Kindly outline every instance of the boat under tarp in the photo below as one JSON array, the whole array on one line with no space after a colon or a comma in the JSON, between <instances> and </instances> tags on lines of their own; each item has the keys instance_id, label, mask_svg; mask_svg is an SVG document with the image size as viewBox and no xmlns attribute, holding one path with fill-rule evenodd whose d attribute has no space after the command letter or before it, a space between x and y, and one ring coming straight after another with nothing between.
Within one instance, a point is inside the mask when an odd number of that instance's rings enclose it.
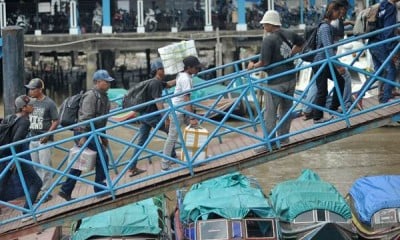
<instances>
[{"instance_id":1,"label":"boat under tarp","mask_svg":"<svg viewBox=\"0 0 400 240\"><path fill-rule=\"evenodd\" d=\"M279 226L278 227L276 216L260 186L256 181L243 175L239 171L195 184L188 190L177 190L177 200L178 204L174 217L175 235L177 240L199 240L222 239L244 239L275 240L280 239Z\"/></svg>"},{"instance_id":2,"label":"boat under tarp","mask_svg":"<svg viewBox=\"0 0 400 240\"><path fill-rule=\"evenodd\" d=\"M353 215L353 223L357 229L357 233L364 239L400 239L400 185L400 175L380 175L378 176L369 176L360 178L355 181L349 191L348 200L350 204Z\"/></svg>"},{"instance_id":3,"label":"boat under tarp","mask_svg":"<svg viewBox=\"0 0 400 240\"><path fill-rule=\"evenodd\" d=\"M400 175L388 175L384 176L370 176L361 178L355 181L351 188L349 193L352 198L353 204L357 212L359 220L365 224L370 225L372 216L378 211L382 209L395 208L400 208Z\"/></svg>"},{"instance_id":4,"label":"boat under tarp","mask_svg":"<svg viewBox=\"0 0 400 240\"><path fill-rule=\"evenodd\" d=\"M151 236L158 236L162 230L159 225L159 207L155 204L153 199L147 199L145 200L131 204L82 219L78 229L73 233L72 238L74 240L83 240L95 237L111 237L134 236L142 235Z\"/></svg>"},{"instance_id":5,"label":"boat under tarp","mask_svg":"<svg viewBox=\"0 0 400 240\"><path fill-rule=\"evenodd\" d=\"M301 213L315 209L324 209L338 214L347 219L351 219L351 211L349 206L344 198L333 185L320 179L320 178L316 173L309 169L305 169L297 179L287 181L280 183L272 189L270 196L271 200L274 204L274 209L281 220L291 222Z\"/></svg>"},{"instance_id":6,"label":"boat under tarp","mask_svg":"<svg viewBox=\"0 0 400 240\"><path fill-rule=\"evenodd\" d=\"M293 239L314 240L325 239L346 240L355 239L357 236L351 222L351 209L345 199L332 184L324 181L313 171L309 169L305 169L297 179L289 180L278 184L271 190L270 199L279 220L283 239Z\"/></svg>"},{"instance_id":7,"label":"boat under tarp","mask_svg":"<svg viewBox=\"0 0 400 240\"><path fill-rule=\"evenodd\" d=\"M270 218L276 216L274 212L261 189L252 187L252 180L237 172L234 173L215 178L196 184L194 184L186 194L180 209L180 218L182 222L195 221L199 219L206 220L211 214L215 214L221 217L229 219L243 219L251 212L256 216L262 218Z\"/></svg>"}]
</instances>

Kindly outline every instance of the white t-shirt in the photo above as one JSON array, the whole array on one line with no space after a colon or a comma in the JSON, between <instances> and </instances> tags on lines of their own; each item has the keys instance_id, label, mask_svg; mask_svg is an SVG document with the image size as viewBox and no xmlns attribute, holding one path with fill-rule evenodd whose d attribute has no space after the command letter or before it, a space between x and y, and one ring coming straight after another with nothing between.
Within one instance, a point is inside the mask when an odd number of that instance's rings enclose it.
<instances>
[{"instance_id":1,"label":"white t-shirt","mask_svg":"<svg viewBox=\"0 0 400 240\"><path fill-rule=\"evenodd\" d=\"M179 72L176 78L176 84L174 94L180 93L192 89L192 76L185 72L181 72L180 74ZM180 95L180 96L175 97L172 99L172 103L175 105L181 104L184 103L184 95Z\"/></svg>"}]
</instances>

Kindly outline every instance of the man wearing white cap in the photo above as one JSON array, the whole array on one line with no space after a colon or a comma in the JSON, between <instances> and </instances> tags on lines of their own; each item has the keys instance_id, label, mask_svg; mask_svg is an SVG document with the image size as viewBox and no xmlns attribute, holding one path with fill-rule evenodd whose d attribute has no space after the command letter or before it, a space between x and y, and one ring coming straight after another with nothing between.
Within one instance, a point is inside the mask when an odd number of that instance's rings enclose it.
<instances>
[{"instance_id":1,"label":"man wearing white cap","mask_svg":"<svg viewBox=\"0 0 400 240\"><path fill-rule=\"evenodd\" d=\"M248 66L249 70L260 67L266 66L283 61L289 58L300 51L305 40L300 36L292 31L285 29L281 29L281 23L279 13L274 10L269 10L264 14L263 18L260 22L263 26L265 34L262 44L260 57L257 63L250 62ZM277 78L272 79L266 82L266 86L271 89L286 95L287 97L282 97L267 91L265 92L266 98L266 109L264 119L268 134L270 134L275 127L278 117L276 116L284 117L292 105L292 101L289 97L293 97L295 89L296 81L295 73L285 74ZM266 70L269 76L287 72L295 67L293 62L288 62ZM286 135L290 129L291 120L289 119L283 123L272 137ZM263 146L254 150L258 153L266 151L268 150L267 146ZM289 143L289 138L281 139L281 143ZM273 148L276 144L274 141Z\"/></svg>"}]
</instances>

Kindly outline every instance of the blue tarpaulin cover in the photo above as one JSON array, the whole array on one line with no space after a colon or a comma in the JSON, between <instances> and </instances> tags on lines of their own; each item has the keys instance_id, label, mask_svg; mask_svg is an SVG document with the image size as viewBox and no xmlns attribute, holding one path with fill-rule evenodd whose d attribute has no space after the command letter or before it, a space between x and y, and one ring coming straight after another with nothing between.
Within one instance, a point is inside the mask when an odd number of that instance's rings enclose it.
<instances>
[{"instance_id":1,"label":"blue tarpaulin cover","mask_svg":"<svg viewBox=\"0 0 400 240\"><path fill-rule=\"evenodd\" d=\"M333 185L320 179L320 178L316 173L309 169L304 169L299 178L283 182L276 185L272 190L270 194L270 198L274 207L276 213L281 220L291 222L300 214L315 209L324 209L338 214L347 220L351 218L351 211L349 206L342 195L337 190Z\"/></svg>"},{"instance_id":2,"label":"blue tarpaulin cover","mask_svg":"<svg viewBox=\"0 0 400 240\"><path fill-rule=\"evenodd\" d=\"M385 208L400 208L400 175L384 175L382 176L374 176L362 177L355 181L351 188L349 193L353 200L354 207L357 213L359 220L365 224L371 226L371 219L373 215L378 211Z\"/></svg>"},{"instance_id":3,"label":"blue tarpaulin cover","mask_svg":"<svg viewBox=\"0 0 400 240\"><path fill-rule=\"evenodd\" d=\"M131 204L82 219L82 222L77 231L73 234L72 239L75 240L84 240L94 236L105 236L109 237L126 236L131 236L139 234L152 234L156 235L160 233L158 209L152 198Z\"/></svg>"},{"instance_id":4,"label":"blue tarpaulin cover","mask_svg":"<svg viewBox=\"0 0 400 240\"><path fill-rule=\"evenodd\" d=\"M187 222L199 220L199 219L206 220L210 214L216 214L224 218L231 219L244 219L248 213L252 212L257 216L265 218L275 217L275 214L273 210L270 206L264 194L261 189L257 187L253 187L250 179L239 173L234 173L215 178L193 185L185 195L182 206L180 209L180 217L181 221Z\"/></svg>"}]
</instances>

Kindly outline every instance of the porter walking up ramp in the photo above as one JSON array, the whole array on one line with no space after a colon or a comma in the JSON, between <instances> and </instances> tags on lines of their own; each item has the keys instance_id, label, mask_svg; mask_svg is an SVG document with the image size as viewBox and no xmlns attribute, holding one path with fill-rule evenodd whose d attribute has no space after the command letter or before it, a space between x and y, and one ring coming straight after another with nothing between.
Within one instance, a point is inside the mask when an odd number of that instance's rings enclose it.
<instances>
[{"instance_id":1,"label":"porter walking up ramp","mask_svg":"<svg viewBox=\"0 0 400 240\"><path fill-rule=\"evenodd\" d=\"M122 97L116 97L112 99L114 107L110 114L54 131L55 141L45 146L20 153L15 152L16 146L47 135L46 134L0 147L0 149L11 148L13 155L1 158L0 162L4 167L0 175L1 180L15 166L12 181L4 185L8 196L2 196L0 222L0 239L13 239L19 236L64 224L111 209L201 181L206 179L271 161L278 161L281 157L382 126L398 122L400 115L400 99L394 98L385 103L379 103L378 98L380 85L400 87L399 83L383 77L384 65L375 72L362 64L369 48L392 42L398 43L395 49L387 58L385 64L390 62L399 49L399 36L378 43L350 48L335 56L328 56L322 61L306 65L300 64L292 70L274 75L259 74L279 65L300 60L298 55L284 61L266 67L248 71L243 68L250 60L258 60L258 56L238 61L199 73L191 91L178 94L191 94L192 101L173 106L170 98L177 96L169 89L162 98L142 104L153 104L158 101L163 101L166 108L148 115L134 116L133 111L141 105L122 110L119 104ZM305 98L321 71L308 78L307 70L318 65L328 65L332 71L335 66L343 66L348 68L358 86L353 96L354 100L350 107L345 105L335 77L331 80L333 91L337 91L339 98L341 111L333 111L306 101ZM137 146L139 123L156 114L162 114L162 122L168 117L173 121L177 122L177 112L198 119L203 130L194 125L191 129L178 128L178 142L174 145L179 157L173 158L162 153L166 135L159 130L161 123L152 131L143 146ZM94 181L94 171L90 170L77 177L69 174L70 169L78 167L78 155L69 159L69 151L74 145L74 141L82 137L95 140L97 148L102 147L99 138L108 138L107 152L109 156L109 162L107 166L104 154L99 154L98 171L104 171L106 176L105 185L100 185ZM29 196L28 182L21 171L21 163L53 173L53 183L48 190L34 202ZM263 98L265 92L291 100L293 105L287 113L279 113L276 127L268 132L264 121L265 105ZM267 82L288 74L302 77L300 87L294 96L288 96L270 88ZM322 110L326 116L334 116L328 122L314 124L312 120L304 121L298 112L303 105ZM47 147L53 148L53 167L43 166L29 160L29 154ZM69 177L76 179L77 183L70 201L66 201L58 195L61 184ZM129 168L133 160L138 160L138 167L147 171L130 178ZM365 36L348 38L330 47L341 47L361 41ZM92 131L73 136L72 129L89 123ZM292 121L289 134L277 135L284 121ZM101 129L94 129L94 121L105 118L109 119L107 126ZM160 162L163 158L173 163L168 171L161 171ZM184 110L189 103L197 110L195 114ZM255 148L266 146L266 151L254 152ZM29 209L22 208L25 198L28 202ZM101 192L93 193L93 186L101 188ZM54 197L49 201L45 201L50 195ZM214 76L203 82L206 76ZM317 50L326 52L327 48ZM133 156L135 149L140 150ZM22 215L23 210L28 214ZM355 77L362 76L361 80Z\"/></svg>"}]
</instances>

